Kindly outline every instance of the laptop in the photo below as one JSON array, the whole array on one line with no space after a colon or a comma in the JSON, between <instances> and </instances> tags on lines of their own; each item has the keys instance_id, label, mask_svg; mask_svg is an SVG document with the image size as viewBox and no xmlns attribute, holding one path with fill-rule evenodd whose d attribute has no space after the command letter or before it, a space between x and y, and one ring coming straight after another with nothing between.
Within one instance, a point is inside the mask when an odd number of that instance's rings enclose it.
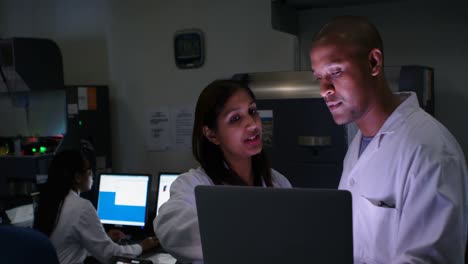
<instances>
[{"instance_id":1,"label":"laptop","mask_svg":"<svg viewBox=\"0 0 468 264\"><path fill-rule=\"evenodd\" d=\"M97 207L97 212L101 222L106 228L119 228L125 233L131 236L131 239L139 240L147 236L145 228L147 222L148 204L148 198L151 175L147 174L121 173L101 173L99 177Z\"/></svg>"},{"instance_id":2,"label":"laptop","mask_svg":"<svg viewBox=\"0 0 468 264\"><path fill-rule=\"evenodd\" d=\"M352 218L352 208L351 195L348 191L321 189L289 189L233 186L196 186L195 192L204 261L205 264L264 263L273 264L296 263L353 263Z\"/></svg>"},{"instance_id":3,"label":"laptop","mask_svg":"<svg viewBox=\"0 0 468 264\"><path fill-rule=\"evenodd\" d=\"M169 199L170 195L170 189L171 185L177 178L181 173L175 172L161 172L159 173L158 182L158 186L156 202L157 202L156 211L155 213L157 217L159 209L161 206L163 204Z\"/></svg>"}]
</instances>

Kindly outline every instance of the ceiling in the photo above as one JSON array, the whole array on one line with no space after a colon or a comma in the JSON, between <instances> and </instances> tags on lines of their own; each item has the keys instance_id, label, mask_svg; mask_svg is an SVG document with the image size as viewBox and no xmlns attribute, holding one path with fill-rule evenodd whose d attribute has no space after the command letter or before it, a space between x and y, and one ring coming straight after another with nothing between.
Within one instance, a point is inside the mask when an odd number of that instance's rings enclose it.
<instances>
[{"instance_id":1,"label":"ceiling","mask_svg":"<svg viewBox=\"0 0 468 264\"><path fill-rule=\"evenodd\" d=\"M368 4L388 2L392 0L280 0L281 3L282 1L285 5L293 7L300 10L303 9L317 8L334 7L346 6L353 5Z\"/></svg>"}]
</instances>

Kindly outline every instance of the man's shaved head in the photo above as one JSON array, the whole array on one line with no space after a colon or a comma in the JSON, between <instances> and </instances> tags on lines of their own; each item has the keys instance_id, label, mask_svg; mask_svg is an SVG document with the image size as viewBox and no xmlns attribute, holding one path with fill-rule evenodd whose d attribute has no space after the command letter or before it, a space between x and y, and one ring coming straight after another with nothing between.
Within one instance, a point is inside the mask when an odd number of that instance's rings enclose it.
<instances>
[{"instance_id":1,"label":"man's shaved head","mask_svg":"<svg viewBox=\"0 0 468 264\"><path fill-rule=\"evenodd\" d=\"M352 16L340 16L334 18L321 29L314 37L312 45L322 43L326 43L331 40L335 42L338 41L344 44L356 46L362 50L360 51L367 53L375 48L379 49L383 53L383 43L380 35L377 29L366 19L362 17Z\"/></svg>"},{"instance_id":2,"label":"man's shaved head","mask_svg":"<svg viewBox=\"0 0 468 264\"><path fill-rule=\"evenodd\" d=\"M386 101L393 103L393 96L385 79L383 67L382 40L376 28L365 18L353 16L340 16L333 19L324 26L315 36L309 53L312 73L320 83L320 93L325 100L337 124L344 124L355 121L362 131L368 127L374 128L373 123L380 113L385 111ZM375 130L367 129L365 133L374 135Z\"/></svg>"}]
</instances>

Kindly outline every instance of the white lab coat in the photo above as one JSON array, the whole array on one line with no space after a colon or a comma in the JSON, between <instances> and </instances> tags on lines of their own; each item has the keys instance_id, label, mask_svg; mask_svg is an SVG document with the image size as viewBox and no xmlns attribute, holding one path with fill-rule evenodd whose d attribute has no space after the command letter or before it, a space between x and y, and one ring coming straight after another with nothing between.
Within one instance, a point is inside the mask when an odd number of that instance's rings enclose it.
<instances>
[{"instance_id":1,"label":"white lab coat","mask_svg":"<svg viewBox=\"0 0 468 264\"><path fill-rule=\"evenodd\" d=\"M467 171L466 162L462 151L455 139L445 127L419 107L415 93L399 93L403 101L385 122L380 130L359 158L358 154L361 136L360 131L351 144L344 161L344 168L339 188L351 191L353 204L354 263L463 263L467 232Z\"/></svg>"},{"instance_id":2,"label":"white lab coat","mask_svg":"<svg viewBox=\"0 0 468 264\"><path fill-rule=\"evenodd\" d=\"M160 207L158 214L154 222L155 232L165 250L181 262L203 263L203 259L198 221L195 198L194 188L199 185L214 185L211 179L206 174L202 168L192 169L185 173L180 175L172 184L170 188L170 199ZM289 181L282 175L274 170L272 170L272 181L274 187L287 188L291 188ZM219 205L222 206L222 200Z\"/></svg>"},{"instance_id":3,"label":"white lab coat","mask_svg":"<svg viewBox=\"0 0 468 264\"><path fill-rule=\"evenodd\" d=\"M139 244L122 246L113 242L104 230L96 211L92 204L88 200L81 198L75 191L70 191L66 197L63 204L59 220L56 227L49 238L56 249L59 260L61 264L82 263L86 257L88 252L102 263L109 263L112 256L117 255L132 256L136 256L142 253L142 248Z\"/></svg>"}]
</instances>

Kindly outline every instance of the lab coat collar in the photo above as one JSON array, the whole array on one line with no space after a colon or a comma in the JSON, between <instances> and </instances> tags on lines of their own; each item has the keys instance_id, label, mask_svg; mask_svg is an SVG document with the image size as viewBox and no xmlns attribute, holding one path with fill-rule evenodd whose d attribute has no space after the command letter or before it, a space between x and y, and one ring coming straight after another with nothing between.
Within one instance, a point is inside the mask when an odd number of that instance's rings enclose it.
<instances>
[{"instance_id":1,"label":"lab coat collar","mask_svg":"<svg viewBox=\"0 0 468 264\"><path fill-rule=\"evenodd\" d=\"M393 93L400 97L401 103L392 113L387 119L374 138L359 158L359 148L354 148L353 152L349 154L353 164L353 166L359 161L365 160L373 155L373 153L379 149L381 145L383 138L388 134L393 134L396 130L402 126L408 116L419 108L419 104L415 92L402 92L398 93ZM359 130L351 144L359 145L362 135L361 131Z\"/></svg>"},{"instance_id":2,"label":"lab coat collar","mask_svg":"<svg viewBox=\"0 0 468 264\"><path fill-rule=\"evenodd\" d=\"M392 113L387 119L375 137L378 141L377 148L380 147L381 142L385 134L393 134L398 128L402 127L408 116L419 109L419 104L417 98L416 93L412 92L402 92L398 93L393 93L400 98L401 102L400 104Z\"/></svg>"},{"instance_id":3,"label":"lab coat collar","mask_svg":"<svg viewBox=\"0 0 468 264\"><path fill-rule=\"evenodd\" d=\"M397 128L401 127L401 123L405 121L407 116L408 116L419 108L419 105L416 94L413 92L403 92L399 93L393 93L398 96L401 102L400 104L387 119L384 123L380 130L378 134L393 133Z\"/></svg>"}]
</instances>

